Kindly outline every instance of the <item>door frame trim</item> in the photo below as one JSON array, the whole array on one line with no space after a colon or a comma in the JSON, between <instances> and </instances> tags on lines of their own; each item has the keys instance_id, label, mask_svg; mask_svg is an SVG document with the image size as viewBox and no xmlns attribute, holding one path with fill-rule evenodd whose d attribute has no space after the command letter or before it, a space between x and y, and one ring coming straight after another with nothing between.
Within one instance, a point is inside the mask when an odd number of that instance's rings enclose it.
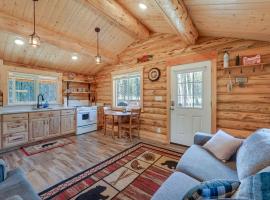
<instances>
[{"instance_id":1,"label":"door frame trim","mask_svg":"<svg viewBox=\"0 0 270 200\"><path fill-rule=\"evenodd\" d=\"M167 128L168 132L167 137L167 143L170 143L171 133L171 129L170 125L171 123L170 119L171 113L170 109L171 95L171 69L173 66L186 64L190 64L205 61L210 61L211 63L211 131L212 133L216 132L217 120L216 114L217 104L217 53L214 51L210 52L183 56L180 56L176 58L169 60L166 62L167 66L167 104Z\"/></svg>"}]
</instances>

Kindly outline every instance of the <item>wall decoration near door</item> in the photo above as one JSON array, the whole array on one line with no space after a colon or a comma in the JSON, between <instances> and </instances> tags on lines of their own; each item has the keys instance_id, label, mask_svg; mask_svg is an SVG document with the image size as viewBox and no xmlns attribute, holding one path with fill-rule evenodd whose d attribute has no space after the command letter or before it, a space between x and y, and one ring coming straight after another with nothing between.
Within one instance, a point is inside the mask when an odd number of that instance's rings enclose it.
<instances>
[{"instance_id":1,"label":"wall decoration near door","mask_svg":"<svg viewBox=\"0 0 270 200\"><path fill-rule=\"evenodd\" d=\"M73 142L69 139L65 138L64 139L60 139L49 141L42 143L26 147L22 147L21 149L23 153L27 156L29 156L43 152L56 148L61 147L68 144L70 144Z\"/></svg>"},{"instance_id":2,"label":"wall decoration near door","mask_svg":"<svg viewBox=\"0 0 270 200\"><path fill-rule=\"evenodd\" d=\"M150 69L150 70L148 74L148 76L149 80L153 81L157 81L160 77L160 70L157 68L154 68Z\"/></svg>"},{"instance_id":3,"label":"wall decoration near door","mask_svg":"<svg viewBox=\"0 0 270 200\"><path fill-rule=\"evenodd\" d=\"M50 199L59 200L67 199L77 200L122 199L150 199L155 192L160 186L173 172L182 153L173 151L143 143L139 143L132 147L103 162L76 175L40 193L41 199L46 200Z\"/></svg>"}]
</instances>

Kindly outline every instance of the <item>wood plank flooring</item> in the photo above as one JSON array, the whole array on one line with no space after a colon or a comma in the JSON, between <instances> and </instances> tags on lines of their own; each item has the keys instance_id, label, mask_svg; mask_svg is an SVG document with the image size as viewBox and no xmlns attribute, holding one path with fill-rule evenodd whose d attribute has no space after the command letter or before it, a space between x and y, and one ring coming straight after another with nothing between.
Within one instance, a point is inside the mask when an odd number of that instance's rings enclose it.
<instances>
[{"instance_id":1,"label":"wood plank flooring","mask_svg":"<svg viewBox=\"0 0 270 200\"><path fill-rule=\"evenodd\" d=\"M32 184L36 191L40 192L57 183L93 166L134 145L143 140L135 139L131 142L125 138L113 140L110 136L105 136L100 132L95 132L78 136L71 136L70 138L74 143L65 146L27 157L20 150L16 150L6 153L0 154L0 158L5 160L7 163L9 168L12 169L19 167L24 171L28 179ZM166 145L144 140L143 142L151 143L175 150L181 152L185 152L186 148L182 146L174 145Z\"/></svg>"}]
</instances>

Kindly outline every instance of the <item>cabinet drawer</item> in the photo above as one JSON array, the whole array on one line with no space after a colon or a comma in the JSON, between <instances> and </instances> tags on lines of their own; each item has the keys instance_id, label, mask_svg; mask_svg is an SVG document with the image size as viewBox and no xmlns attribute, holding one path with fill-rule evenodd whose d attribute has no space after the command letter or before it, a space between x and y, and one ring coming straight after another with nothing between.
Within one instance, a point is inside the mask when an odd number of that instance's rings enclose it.
<instances>
[{"instance_id":1,"label":"cabinet drawer","mask_svg":"<svg viewBox=\"0 0 270 200\"><path fill-rule=\"evenodd\" d=\"M56 110L58 111L49 111L39 112L29 113L29 119L44 118L53 117L60 116L60 111Z\"/></svg>"},{"instance_id":2,"label":"cabinet drawer","mask_svg":"<svg viewBox=\"0 0 270 200\"><path fill-rule=\"evenodd\" d=\"M70 109L66 110L61 110L61 115L74 115L75 113L75 109Z\"/></svg>"},{"instance_id":3,"label":"cabinet drawer","mask_svg":"<svg viewBox=\"0 0 270 200\"><path fill-rule=\"evenodd\" d=\"M4 136L3 139L3 146L4 148L11 147L26 143L28 142L28 133L26 132L22 133L16 133Z\"/></svg>"},{"instance_id":4,"label":"cabinet drawer","mask_svg":"<svg viewBox=\"0 0 270 200\"><path fill-rule=\"evenodd\" d=\"M23 132L28 132L28 120L16 120L18 121L13 121L3 122L3 134L9 134Z\"/></svg>"},{"instance_id":5,"label":"cabinet drawer","mask_svg":"<svg viewBox=\"0 0 270 200\"><path fill-rule=\"evenodd\" d=\"M10 121L24 120L28 120L28 113L22 113L18 114L9 114L3 115L3 122Z\"/></svg>"},{"instance_id":6,"label":"cabinet drawer","mask_svg":"<svg viewBox=\"0 0 270 200\"><path fill-rule=\"evenodd\" d=\"M50 112L46 112L48 111L44 112L37 112L29 113L29 119L46 118L48 118L50 114Z\"/></svg>"}]
</instances>

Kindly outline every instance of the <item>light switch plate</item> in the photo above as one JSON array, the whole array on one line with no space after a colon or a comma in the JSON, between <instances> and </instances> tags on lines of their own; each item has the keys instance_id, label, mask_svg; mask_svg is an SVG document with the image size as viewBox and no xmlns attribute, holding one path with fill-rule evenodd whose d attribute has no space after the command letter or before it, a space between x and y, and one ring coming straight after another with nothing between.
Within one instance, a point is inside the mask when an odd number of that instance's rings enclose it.
<instances>
[{"instance_id":1,"label":"light switch plate","mask_svg":"<svg viewBox=\"0 0 270 200\"><path fill-rule=\"evenodd\" d=\"M162 101L163 97L162 99L162 96L155 96L155 101Z\"/></svg>"}]
</instances>

